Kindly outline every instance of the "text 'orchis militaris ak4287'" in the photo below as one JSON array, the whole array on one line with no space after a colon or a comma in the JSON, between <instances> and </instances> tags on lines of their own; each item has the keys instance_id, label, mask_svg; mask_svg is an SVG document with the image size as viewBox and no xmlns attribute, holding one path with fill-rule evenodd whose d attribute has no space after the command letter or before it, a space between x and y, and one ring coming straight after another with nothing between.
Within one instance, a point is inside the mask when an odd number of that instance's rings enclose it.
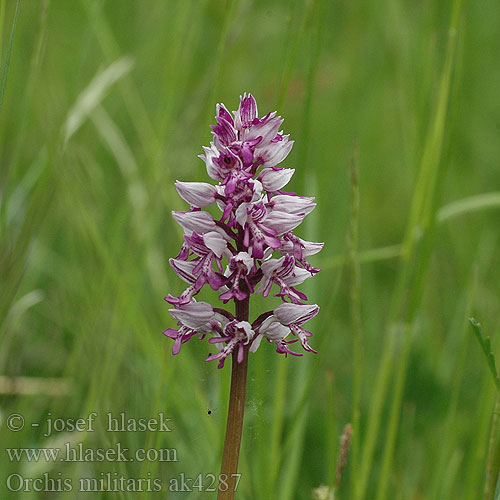
<instances>
[{"instance_id":1,"label":"text 'orchis militaris ak4287'","mask_svg":"<svg viewBox=\"0 0 500 500\"><path fill-rule=\"evenodd\" d=\"M294 143L279 130L283 120L274 112L259 118L255 99L250 93L240 98L239 109L231 114L223 104L217 104L216 126L212 126L213 141L200 157L205 161L208 174L212 179L219 181L217 185L201 182L175 182L179 195L190 205L189 212L173 212L174 219L184 229L184 242L177 257L169 260L176 274L190 285L179 297L169 295L164 299L175 307L168 312L178 321L179 329L168 329L163 333L174 340L173 354L179 353L182 344L197 334L201 339L210 334L209 342L217 345L219 351L208 357L207 361L219 359L218 367L222 368L228 355L236 351L239 363L243 358L245 347L255 353L263 338L276 345L277 353L302 355L289 349L288 345L299 340L306 351L317 352L308 345L308 339L312 334L301 326L318 313L319 307L313 304L306 304L307 296L294 288L319 271L308 263L306 258L320 251L324 244L305 241L292 232L316 206L313 198L300 196L283 190L295 171L277 166L287 157ZM248 299L252 293L260 293L267 298L274 284L284 303L272 310L262 314L252 323L238 319L230 311L194 299L205 284L221 292L219 298L225 304L232 300L241 302ZM201 209L215 203L223 214L218 218ZM287 341L290 334L297 337Z\"/></svg>"}]
</instances>

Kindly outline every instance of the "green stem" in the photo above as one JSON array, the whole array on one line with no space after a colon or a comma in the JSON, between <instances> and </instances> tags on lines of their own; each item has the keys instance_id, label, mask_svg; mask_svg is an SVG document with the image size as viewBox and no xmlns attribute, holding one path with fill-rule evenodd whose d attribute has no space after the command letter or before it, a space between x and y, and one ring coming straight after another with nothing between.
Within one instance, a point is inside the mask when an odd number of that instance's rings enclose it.
<instances>
[{"instance_id":1,"label":"green stem","mask_svg":"<svg viewBox=\"0 0 500 500\"><path fill-rule=\"evenodd\" d=\"M238 481L237 473L242 433L245 401L248 359L248 345L244 352L244 357L241 363L238 363L237 356L237 351L232 354L232 366L230 394L226 432L221 469L220 486L218 496L218 500L233 500ZM249 313L249 298L240 302L236 301L236 319L240 321L248 321ZM224 483L228 483L226 488Z\"/></svg>"},{"instance_id":2,"label":"green stem","mask_svg":"<svg viewBox=\"0 0 500 500\"><path fill-rule=\"evenodd\" d=\"M494 469L495 455L495 444L500 408L500 397L497 396L497 399L491 425L490 436L488 450L488 454L485 483L484 496L485 500L491 500L495 492L495 487L497 483L498 472L495 473Z\"/></svg>"},{"instance_id":3,"label":"green stem","mask_svg":"<svg viewBox=\"0 0 500 500\"><path fill-rule=\"evenodd\" d=\"M354 365L353 376L352 431L351 446L351 484L352 492L356 491L357 472L359 465L360 436L361 404L364 350L363 345L363 335L361 317L361 285L360 266L358 248L359 204L359 175L357 167L357 145L355 145L350 168L351 186L351 211L350 226L348 236L349 263L351 279L350 288L350 311L353 334L353 361Z\"/></svg>"}]
</instances>

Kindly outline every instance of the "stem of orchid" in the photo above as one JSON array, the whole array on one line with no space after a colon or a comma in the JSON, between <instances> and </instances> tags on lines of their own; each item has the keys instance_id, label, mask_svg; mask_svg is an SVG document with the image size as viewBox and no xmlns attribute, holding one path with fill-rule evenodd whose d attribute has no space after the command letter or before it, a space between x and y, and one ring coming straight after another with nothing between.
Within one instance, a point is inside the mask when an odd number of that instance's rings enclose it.
<instances>
[{"instance_id":1,"label":"stem of orchid","mask_svg":"<svg viewBox=\"0 0 500 500\"><path fill-rule=\"evenodd\" d=\"M237 474L243 423L246 389L248 358L248 346L245 346L243 360L239 364L237 360L237 349L232 355L232 366L230 396L227 422L219 486L218 500L230 500L234 499L235 489L238 482L238 478ZM249 298L242 301L236 301L236 319L240 321L248 321L249 313Z\"/></svg>"}]
</instances>

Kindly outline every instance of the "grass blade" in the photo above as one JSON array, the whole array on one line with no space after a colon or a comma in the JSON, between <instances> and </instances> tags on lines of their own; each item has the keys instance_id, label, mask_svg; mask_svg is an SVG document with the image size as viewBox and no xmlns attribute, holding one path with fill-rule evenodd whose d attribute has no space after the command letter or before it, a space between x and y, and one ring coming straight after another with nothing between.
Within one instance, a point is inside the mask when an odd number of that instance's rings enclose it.
<instances>
[{"instance_id":1,"label":"grass blade","mask_svg":"<svg viewBox=\"0 0 500 500\"><path fill-rule=\"evenodd\" d=\"M422 294L422 288L425 272L428 266L435 228L436 202L443 179L442 155L445 139L449 101L457 41L456 33L461 11L461 1L457 0L454 4L450 24L450 31L445 60L441 74L437 104L424 146L417 183L413 196L409 221L403 245L403 253L401 261L401 272L396 287L389 325L402 322L402 343L401 350L394 373L392 368L396 351L398 329L391 328L377 378L372 415L369 424L361 469L358 498L364 498L373 462L373 458L382 420L382 413L391 380L395 380L385 441L376 500L386 498L392 467L394 451L400 416L408 359L411 347L411 337L414 330L413 322ZM418 233L423 233L422 239L415 237Z\"/></svg>"},{"instance_id":2,"label":"grass blade","mask_svg":"<svg viewBox=\"0 0 500 500\"><path fill-rule=\"evenodd\" d=\"M359 205L359 175L357 165L357 147L355 147L350 168L351 186L351 214L348 238L350 281L350 311L353 336L353 380L352 424L353 428L351 450L351 471L352 491L355 491L356 473L359 463L361 407L364 350L361 314L361 278L358 248Z\"/></svg>"},{"instance_id":3,"label":"grass blade","mask_svg":"<svg viewBox=\"0 0 500 500\"><path fill-rule=\"evenodd\" d=\"M500 379L497 371L495 359L494 355L491 348L491 344L489 336L484 336L481 324L474 318L470 318L469 320L473 329L475 336L479 343L484 354L494 381L497 388L500 392Z\"/></svg>"},{"instance_id":4,"label":"grass blade","mask_svg":"<svg viewBox=\"0 0 500 500\"><path fill-rule=\"evenodd\" d=\"M488 193L483 193L452 202L440 209L438 213L438 222L442 223L458 216L473 212L496 208L500 208L500 192L492 192Z\"/></svg>"},{"instance_id":5,"label":"grass blade","mask_svg":"<svg viewBox=\"0 0 500 500\"><path fill-rule=\"evenodd\" d=\"M16 8L9 41L5 63L3 68L0 86L0 114L2 109L4 98L4 96L7 80L10 63L16 26L20 9L21 0L17 0Z\"/></svg>"},{"instance_id":6,"label":"grass blade","mask_svg":"<svg viewBox=\"0 0 500 500\"><path fill-rule=\"evenodd\" d=\"M103 99L112 85L124 76L131 71L134 63L132 57L126 56L114 62L104 70L98 73L84 90L78 97L74 105L69 112L64 127L64 146L68 141L84 122L89 115Z\"/></svg>"},{"instance_id":7,"label":"grass blade","mask_svg":"<svg viewBox=\"0 0 500 500\"><path fill-rule=\"evenodd\" d=\"M437 224L443 224L449 221L466 214L493 209L500 208L500 192L492 192L490 193L483 193L458 200L445 205L438 210L437 217ZM359 263L371 263L401 257L403 250L402 244L396 244L383 247L369 249L358 252ZM320 261L320 265L324 270L336 268L340 267L344 265L345 257L342 253L331 257L326 261Z\"/></svg>"}]
</instances>

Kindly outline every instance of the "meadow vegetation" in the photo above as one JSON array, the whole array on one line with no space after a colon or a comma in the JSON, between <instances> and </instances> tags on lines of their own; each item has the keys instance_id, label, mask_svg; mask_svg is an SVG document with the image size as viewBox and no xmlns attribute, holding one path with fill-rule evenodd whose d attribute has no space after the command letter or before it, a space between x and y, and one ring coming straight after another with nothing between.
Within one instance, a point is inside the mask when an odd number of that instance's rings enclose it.
<instances>
[{"instance_id":1,"label":"meadow vegetation","mask_svg":"<svg viewBox=\"0 0 500 500\"><path fill-rule=\"evenodd\" d=\"M322 308L309 326L315 334L310 344L320 352L299 358L276 356L273 346L263 345L250 360L238 499L309 499L320 485L335 486L339 439L347 422L354 427L348 456L335 499L465 499L493 498L500 462L500 437L496 430L497 388L468 318L474 316L490 338L494 356L500 356L500 75L499 54L500 4L497 0L466 1L220 0L63 1L0 0L0 383L1 447L58 447L65 441L93 448L176 448L178 462L12 463L1 449L0 492L11 472L37 478L45 472L75 479L107 472L135 478L160 477L164 484L180 474L218 473L224 433L230 370L206 362L208 343L191 341L176 358L161 331L175 324L162 297L184 290L167 261L177 254L183 233L169 213L187 206L176 194L173 181L208 181L204 164L197 156L208 143L217 101L236 110L240 94L251 91L264 110L277 110L296 145L282 166L297 169L289 190L316 197L317 207L300 228L301 238L326 242L323 252L310 260L323 271L301 288ZM73 418L124 412L131 417L169 416L172 432L106 433L102 424L92 433L61 433L46 437L28 424L21 432L8 432L5 418L12 413L23 414L27 423L44 421L50 412L53 417ZM274 299L257 299L250 304L252 317L269 308ZM196 489L194 493L170 492L165 498L212 498ZM119 492L113 498L156 498L158 494ZM51 493L23 492L19 499L52 498ZM215 299L215 293L202 293L204 301Z\"/></svg>"}]
</instances>

